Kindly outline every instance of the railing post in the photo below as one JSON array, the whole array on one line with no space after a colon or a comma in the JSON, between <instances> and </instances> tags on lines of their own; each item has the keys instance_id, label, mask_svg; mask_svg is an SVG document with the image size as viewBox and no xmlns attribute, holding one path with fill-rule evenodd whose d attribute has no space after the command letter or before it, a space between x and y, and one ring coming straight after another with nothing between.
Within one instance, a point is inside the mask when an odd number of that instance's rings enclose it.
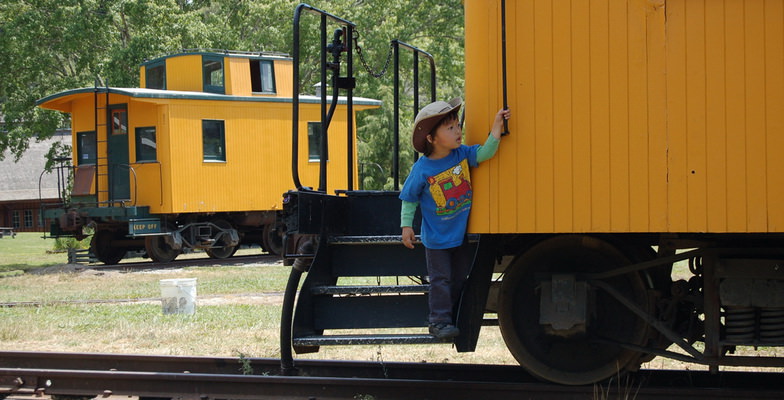
<instances>
[{"instance_id":1,"label":"railing post","mask_svg":"<svg viewBox=\"0 0 784 400\"><path fill-rule=\"evenodd\" d=\"M436 101L436 70L434 60L431 54L408 44L395 39L392 41L394 60L394 106L393 139L393 172L394 190L398 191L400 186L399 181L399 142L400 138L399 127L399 92L400 88L399 69L399 47L402 46L413 51L414 95L414 116L419 112L419 56L420 54L427 58L430 64L430 94L431 102ZM414 162L418 158L418 154L415 150L414 155Z\"/></svg>"},{"instance_id":2,"label":"railing post","mask_svg":"<svg viewBox=\"0 0 784 400\"><path fill-rule=\"evenodd\" d=\"M322 87L321 96L321 115L319 184L317 190L325 193L327 188L328 134L329 125L338 101L338 92L341 87L339 54L338 50L334 54L338 60L334 63L333 98L333 103L328 113L326 106L327 97L325 88L327 84L327 39L326 32L328 19L336 22L342 26L343 32L348 32L346 40L350 42L355 24L306 4L300 4L295 10L293 25L293 77L292 120L292 178L298 191L305 189L300 180L299 173L299 140L300 70L300 19L302 11L309 11L320 16L321 73L320 75ZM349 138L348 143L349 148L348 169L349 188L353 188L353 108L353 87L342 87L348 89L347 99L349 116L347 126ZM354 62L349 48L348 60L349 64ZM353 74L353 68L350 64L347 69L347 74ZM349 75L349 86L353 86L353 77Z\"/></svg>"},{"instance_id":3,"label":"railing post","mask_svg":"<svg viewBox=\"0 0 784 400\"><path fill-rule=\"evenodd\" d=\"M399 191L399 157L400 147L399 143L400 139L399 126L399 120L400 116L399 109L399 88L400 84L399 73L399 41L393 39L393 64L394 72L393 76L394 96L393 105L394 109L393 120L394 118L393 141L393 170L394 190Z\"/></svg>"}]
</instances>

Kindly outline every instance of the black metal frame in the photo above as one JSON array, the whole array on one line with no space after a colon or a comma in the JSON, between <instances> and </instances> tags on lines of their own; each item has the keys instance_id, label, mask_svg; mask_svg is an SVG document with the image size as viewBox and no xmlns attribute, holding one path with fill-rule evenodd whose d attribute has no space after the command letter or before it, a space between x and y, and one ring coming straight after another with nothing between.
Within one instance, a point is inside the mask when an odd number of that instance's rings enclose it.
<instances>
[{"instance_id":1,"label":"black metal frame","mask_svg":"<svg viewBox=\"0 0 784 400\"><path fill-rule=\"evenodd\" d=\"M347 89L347 156L347 173L349 190L353 190L353 89L354 85L353 70L353 56L351 46L345 46L339 37L343 36L349 41L353 34L356 24L319 9L306 4L299 4L295 10L293 25L293 86L292 105L293 109L292 118L292 176L296 190L309 190L300 181L298 164L299 160L298 148L299 136L300 54L300 20L303 10L320 15L321 64L321 84L325 85L327 78L327 69L331 69L333 73L332 81L333 93L329 112L327 112L327 97L326 90L321 90L321 140L319 185L317 191L325 193L327 187L328 129L338 101L339 89ZM328 19L343 26L334 32L332 44L327 45L327 23ZM340 52L347 52L347 58L346 77L340 78ZM327 64L327 51L333 53L333 63Z\"/></svg>"},{"instance_id":2,"label":"black metal frame","mask_svg":"<svg viewBox=\"0 0 784 400\"><path fill-rule=\"evenodd\" d=\"M399 163L400 145L399 120L400 100L399 96L400 88L400 75L399 71L400 67L399 55L400 47L407 48L413 52L413 88L414 96L413 111L415 116L419 110L419 58L420 54L428 59L430 67L430 102L436 101L436 69L433 56L429 53L409 44L396 39L391 41L393 47L394 61L394 110L393 169L394 191L400 190L399 183ZM415 158L417 154L415 151Z\"/></svg>"}]
</instances>

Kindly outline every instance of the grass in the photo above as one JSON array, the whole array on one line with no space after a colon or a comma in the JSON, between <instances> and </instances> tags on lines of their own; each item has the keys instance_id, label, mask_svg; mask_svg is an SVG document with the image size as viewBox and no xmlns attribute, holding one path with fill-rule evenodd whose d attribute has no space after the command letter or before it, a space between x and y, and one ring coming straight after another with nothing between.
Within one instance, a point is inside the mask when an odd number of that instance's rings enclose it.
<instances>
[{"instance_id":1,"label":"grass","mask_svg":"<svg viewBox=\"0 0 784 400\"><path fill-rule=\"evenodd\" d=\"M70 272L46 274L30 273L0 280L0 302L34 302L49 303L60 301L118 300L134 300L160 297L159 279L197 278L197 295L210 295L270 292L283 291L289 270L282 266L259 267L192 267L180 269L132 272L102 271L89 270L79 273ZM30 290L30 288L42 288L46 290Z\"/></svg>"},{"instance_id":2,"label":"grass","mask_svg":"<svg viewBox=\"0 0 784 400\"><path fill-rule=\"evenodd\" d=\"M230 357L279 357L279 324L283 291L290 269L279 262L267 265L213 267L207 258L203 266L152 271L116 271L65 268L66 254L47 254L54 245L54 240L44 240L38 233L21 233L14 239L0 238L0 271L7 271L0 279L0 303L35 302L36 306L0 307L0 350L84 352L142 354L196 355ZM473 353L458 353L448 344L435 345L323 347L319 353L307 354L296 358L360 360L381 362L410 361L516 364L504 345L497 327L483 329L478 350ZM166 315L162 313L159 279L197 278L197 307L194 315ZM373 284L374 280L363 282L357 278L355 284ZM193 258L205 255L192 254L183 257ZM243 250L252 254L256 249Z\"/></svg>"},{"instance_id":3,"label":"grass","mask_svg":"<svg viewBox=\"0 0 784 400\"><path fill-rule=\"evenodd\" d=\"M67 263L67 253L51 253L46 251L54 249L55 239L42 239L43 233L37 232L22 232L17 234L15 238L7 237L0 238L0 273L7 273L11 271L24 271L35 268Z\"/></svg>"},{"instance_id":4,"label":"grass","mask_svg":"<svg viewBox=\"0 0 784 400\"><path fill-rule=\"evenodd\" d=\"M185 355L229 357L279 357L279 329L281 295L290 269L279 262L263 265L213 267L206 258L203 266L152 271L112 271L60 269L66 254L45 254L53 241L40 239L40 234L20 234L14 239L0 238L0 271L19 271L0 279L0 302L37 302L36 306L0 307L0 350L45 351ZM350 346L322 347L321 352L302 355L295 358L357 360L380 362L434 362L516 364L506 347L497 327L483 327L476 353L457 353L450 344L394 346ZM159 279L197 278L197 307L194 315L166 315L162 313ZM685 369L701 370L706 367L657 358L643 368ZM689 276L683 264L676 266L676 275ZM45 266L53 273L39 274L32 269ZM762 349L763 355L776 355L774 349ZM107 300L103 304L90 301Z\"/></svg>"}]
</instances>

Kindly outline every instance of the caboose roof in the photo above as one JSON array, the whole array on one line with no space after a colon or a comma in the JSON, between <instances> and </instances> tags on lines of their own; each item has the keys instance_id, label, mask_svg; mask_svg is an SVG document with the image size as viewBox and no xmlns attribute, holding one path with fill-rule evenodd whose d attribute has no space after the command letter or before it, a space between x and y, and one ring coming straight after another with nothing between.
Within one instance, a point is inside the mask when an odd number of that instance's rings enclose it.
<instances>
[{"instance_id":1,"label":"caboose roof","mask_svg":"<svg viewBox=\"0 0 784 400\"><path fill-rule=\"evenodd\" d=\"M95 93L102 94L106 93L123 95L138 99L175 99L255 102L292 103L292 98L253 96L238 96L199 92L138 88L90 87L68 90L50 95L37 101L36 105L45 108L66 112L70 112L70 103L78 98L90 96ZM383 103L379 100L359 97L353 97L354 105L377 107ZM308 95L300 95L299 100L304 103L320 103L320 97ZM346 97L342 96L339 99L339 104L346 104Z\"/></svg>"},{"instance_id":2,"label":"caboose roof","mask_svg":"<svg viewBox=\"0 0 784 400\"><path fill-rule=\"evenodd\" d=\"M273 52L248 52L224 50L194 49L186 49L179 53L171 54L155 58L141 63L142 67L143 66L159 63L165 59L191 55L202 55L226 57L239 58L245 58L265 60L291 60L292 58L285 53Z\"/></svg>"}]
</instances>

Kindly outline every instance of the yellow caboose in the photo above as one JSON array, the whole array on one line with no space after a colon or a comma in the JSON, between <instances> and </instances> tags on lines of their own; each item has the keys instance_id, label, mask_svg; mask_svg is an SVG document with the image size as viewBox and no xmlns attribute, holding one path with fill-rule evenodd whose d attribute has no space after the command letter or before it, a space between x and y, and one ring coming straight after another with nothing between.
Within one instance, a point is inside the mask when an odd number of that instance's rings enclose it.
<instances>
[{"instance_id":1,"label":"yellow caboose","mask_svg":"<svg viewBox=\"0 0 784 400\"><path fill-rule=\"evenodd\" d=\"M636 369L657 355L703 365L715 372L722 366L783 367L784 358L749 353L759 347L784 346L784 201L784 93L784 3L778 0L701 1L678 0L602 0L580 1L526 0L465 0L465 143L483 144L496 111L506 103L514 115L496 156L470 172L473 199L468 238L474 247L472 270L455 306L455 324L461 333L452 341L458 351L474 351L482 327L498 325L511 354L536 377L567 384L588 384ZM327 201L303 191L285 208L301 222L288 234L301 237L303 253L315 253L310 269L294 268L292 278L308 271L292 314L283 313L282 340L298 352L317 351L321 345L439 343L428 333L394 329L426 327L428 287L422 249L410 250L400 244L398 193L369 196L357 193ZM392 277L388 285L341 285L341 278L346 277ZM353 217L346 223L308 224L308 216L334 213ZM294 304L295 286L289 286L284 311ZM284 368L294 360L283 346ZM376 328L393 328L379 334Z\"/></svg>"},{"instance_id":2,"label":"yellow caboose","mask_svg":"<svg viewBox=\"0 0 784 400\"><path fill-rule=\"evenodd\" d=\"M293 93L291 59L281 54L191 51L158 58L141 64L141 88L94 87L64 91L39 100L39 107L70 113L73 136L73 189L70 200L57 210L50 210L49 215L58 219L52 233L81 235L83 226L90 225L95 229L91 249L98 259L107 264L117 263L128 250L145 249L148 256L157 261L171 261L185 248L202 248L212 257L230 257L241 243L256 243L273 253L279 252L281 236L277 214L282 208L282 195L290 186L292 116L291 106ZM321 135L320 98L300 94L301 110L299 148L303 156L297 158L300 174L307 183L318 179ZM348 151L343 136L332 135L330 161L346 164ZM344 98L331 124L332 129L348 129ZM354 112L379 107L380 101L354 98ZM330 188L346 187L347 174L335 172L329 175Z\"/></svg>"}]
</instances>

